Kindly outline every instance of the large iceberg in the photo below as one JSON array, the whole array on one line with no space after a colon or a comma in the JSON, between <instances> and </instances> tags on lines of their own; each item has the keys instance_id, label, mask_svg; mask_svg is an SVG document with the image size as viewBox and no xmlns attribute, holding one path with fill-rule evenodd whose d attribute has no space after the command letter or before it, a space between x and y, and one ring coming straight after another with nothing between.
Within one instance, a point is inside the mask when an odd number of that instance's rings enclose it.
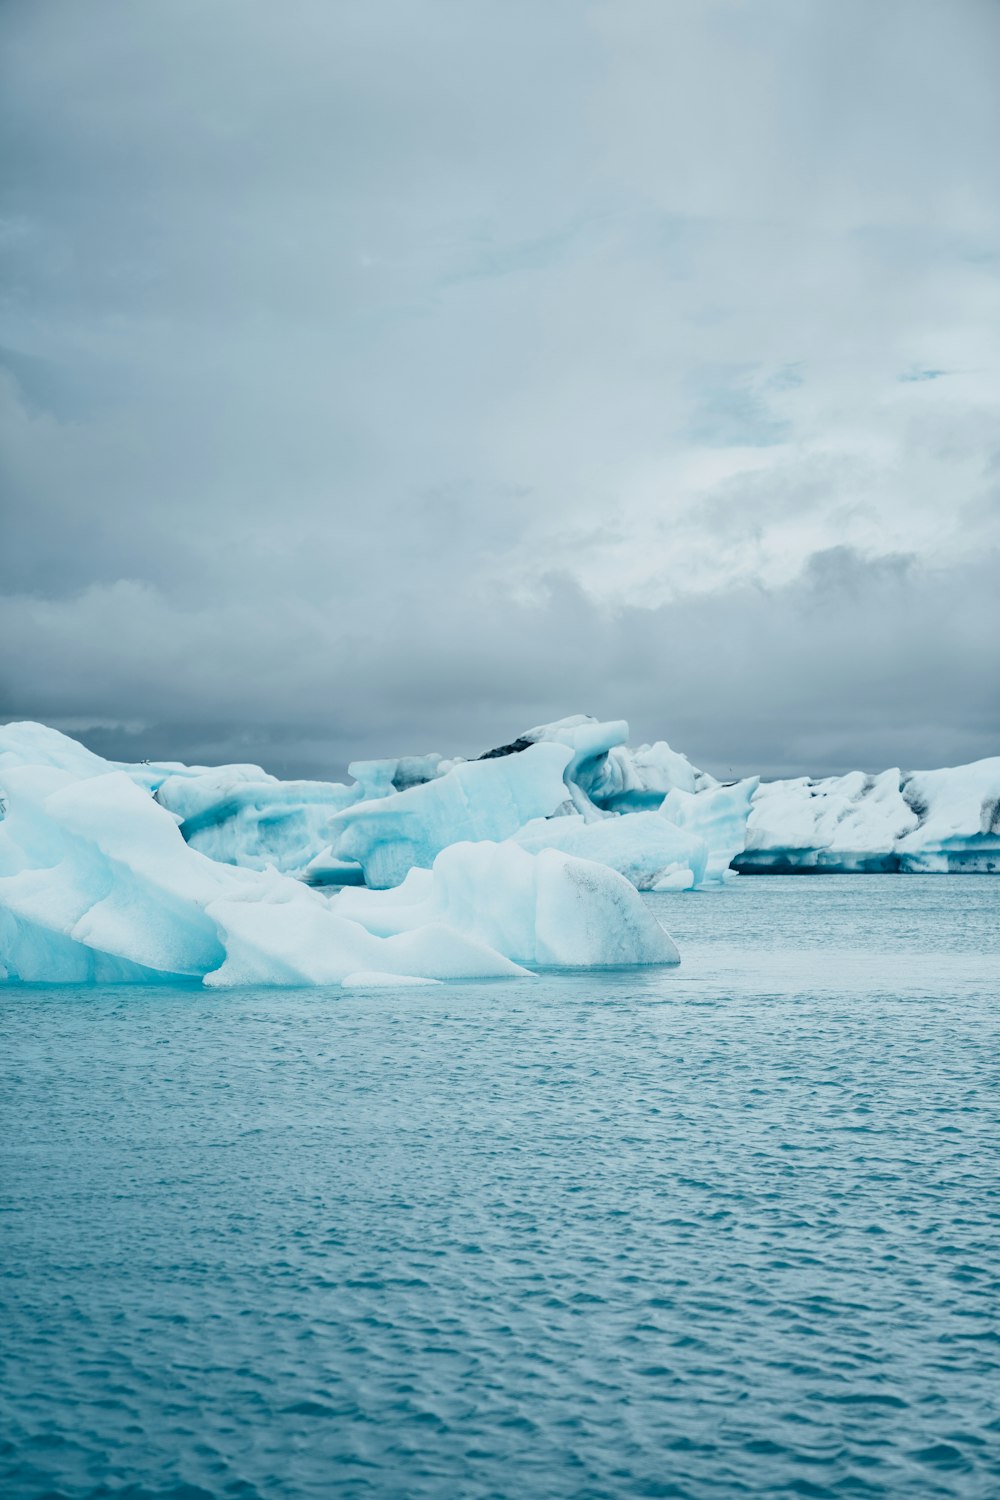
<instances>
[{"instance_id":1,"label":"large iceberg","mask_svg":"<svg viewBox=\"0 0 1000 1500\"><path fill-rule=\"evenodd\" d=\"M525 974L527 964L572 966L676 963L676 949L628 882L611 870L553 851L533 856L516 844L454 844L395 891L326 895L273 868L261 871L217 862L185 842L180 814L158 803L147 784L43 726L18 725L0 731L0 976L9 982L105 982L187 978L213 985L386 983L385 975L414 980Z\"/></svg>"},{"instance_id":2,"label":"large iceberg","mask_svg":"<svg viewBox=\"0 0 1000 1500\"><path fill-rule=\"evenodd\" d=\"M817 780L805 778L761 784L751 799L743 849L732 859L735 870L751 873L847 872L986 873L1000 872L1000 756L959 767L904 774L895 768L874 776L861 772Z\"/></svg>"},{"instance_id":3,"label":"large iceberg","mask_svg":"<svg viewBox=\"0 0 1000 1500\"><path fill-rule=\"evenodd\" d=\"M318 887L365 884L379 889L397 885L411 868L427 868L440 850L459 840L518 838L525 848L560 848L624 873L638 888L681 889L700 883L706 870L698 833L680 838L649 819L672 789L689 795L717 784L663 741L630 749L626 721L602 722L580 714L530 729L472 761L430 753L351 762L350 783L278 780L256 765L187 766L172 762L123 764L119 767L177 817L184 840L216 861L260 871L273 867ZM606 819L609 827L589 833L577 825L595 826ZM619 814L639 815L622 825Z\"/></svg>"},{"instance_id":4,"label":"large iceberg","mask_svg":"<svg viewBox=\"0 0 1000 1500\"><path fill-rule=\"evenodd\" d=\"M368 887L387 888L398 885L411 869L429 866L439 851L457 840L513 838L534 851L553 848L591 859L623 874L639 889L686 889L703 881L708 853L699 833L670 828L654 811L672 788L683 787L687 794L716 783L663 742L633 752L624 744L629 732L626 721L603 722L579 715L530 729L473 761L443 760L438 756L410 757L407 780L402 790L386 790L390 771L394 788L399 780L396 761L371 762L352 767L378 795L359 798L332 817L328 826L329 844L306 869L306 877L319 883L359 864Z\"/></svg>"}]
</instances>

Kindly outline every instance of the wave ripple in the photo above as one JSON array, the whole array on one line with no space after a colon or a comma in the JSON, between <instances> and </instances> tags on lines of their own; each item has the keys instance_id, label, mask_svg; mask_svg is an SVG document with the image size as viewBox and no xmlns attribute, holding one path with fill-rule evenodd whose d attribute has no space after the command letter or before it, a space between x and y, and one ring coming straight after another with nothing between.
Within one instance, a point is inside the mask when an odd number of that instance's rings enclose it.
<instances>
[{"instance_id":1,"label":"wave ripple","mask_svg":"<svg viewBox=\"0 0 1000 1500\"><path fill-rule=\"evenodd\" d=\"M205 994L194 990L17 991L0 999L3 1272L0 1281L0 1492L8 1500L428 1500L639 1496L984 1497L1000 1494L997 982L995 885L986 879L743 880L724 894L670 898L665 909L686 955L679 974L555 975L531 982L381 992ZM780 952L740 937L786 931Z\"/></svg>"}]
</instances>

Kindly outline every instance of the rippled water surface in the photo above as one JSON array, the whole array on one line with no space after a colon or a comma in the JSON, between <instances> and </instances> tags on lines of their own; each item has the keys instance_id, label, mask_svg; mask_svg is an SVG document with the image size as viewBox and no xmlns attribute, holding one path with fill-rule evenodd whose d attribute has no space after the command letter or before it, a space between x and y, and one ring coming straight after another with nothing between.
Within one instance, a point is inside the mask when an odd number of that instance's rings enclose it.
<instances>
[{"instance_id":1,"label":"rippled water surface","mask_svg":"<svg viewBox=\"0 0 1000 1500\"><path fill-rule=\"evenodd\" d=\"M465 1497L1000 1496L998 1033L1000 879L888 876L742 879L721 893L649 898L682 947L682 969L377 992L202 992L196 989L10 990L1 993L3 1260L0 1288L0 1494L7 1500L94 1496L461 1500Z\"/></svg>"}]
</instances>

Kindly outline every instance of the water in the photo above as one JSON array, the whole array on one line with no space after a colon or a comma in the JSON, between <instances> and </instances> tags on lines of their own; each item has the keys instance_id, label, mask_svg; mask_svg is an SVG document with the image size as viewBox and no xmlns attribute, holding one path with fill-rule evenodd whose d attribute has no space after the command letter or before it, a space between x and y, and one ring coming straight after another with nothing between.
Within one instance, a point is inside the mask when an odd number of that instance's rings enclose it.
<instances>
[{"instance_id":1,"label":"water","mask_svg":"<svg viewBox=\"0 0 1000 1500\"><path fill-rule=\"evenodd\" d=\"M0 1493L8 1500L120 1496L133 1500L307 1500L671 1496L992 1496L1000 1494L998 1146L999 882L993 878L891 877L745 878L721 893L651 898L683 948L680 972L573 975L392 993L9 990L0 998L3 1138L0 1309Z\"/></svg>"}]
</instances>

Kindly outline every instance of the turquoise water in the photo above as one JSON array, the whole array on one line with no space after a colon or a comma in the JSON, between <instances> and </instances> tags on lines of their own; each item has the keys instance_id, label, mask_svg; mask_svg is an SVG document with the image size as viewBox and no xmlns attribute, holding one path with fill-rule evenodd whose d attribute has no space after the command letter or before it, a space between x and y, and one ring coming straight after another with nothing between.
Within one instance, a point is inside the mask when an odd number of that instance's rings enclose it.
<instances>
[{"instance_id":1,"label":"turquoise water","mask_svg":"<svg viewBox=\"0 0 1000 1500\"><path fill-rule=\"evenodd\" d=\"M1 992L3 1273L0 1283L0 1496L12 1500L123 1496L130 1500L530 1497L983 1496L1000 1495L999 880L980 877L743 878L721 893L650 898L682 946L682 969L370 993L35 989Z\"/></svg>"}]
</instances>

